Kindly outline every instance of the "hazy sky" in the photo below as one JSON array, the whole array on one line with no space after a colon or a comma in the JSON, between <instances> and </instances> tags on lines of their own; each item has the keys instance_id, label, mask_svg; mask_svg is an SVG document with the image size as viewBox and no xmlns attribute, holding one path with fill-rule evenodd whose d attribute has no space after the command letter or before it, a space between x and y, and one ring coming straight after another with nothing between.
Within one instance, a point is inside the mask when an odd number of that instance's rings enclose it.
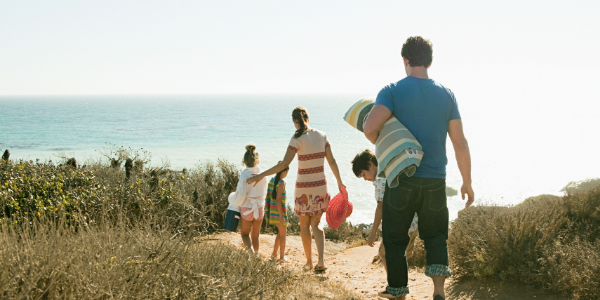
<instances>
[{"instance_id":1,"label":"hazy sky","mask_svg":"<svg viewBox=\"0 0 600 300\"><path fill-rule=\"evenodd\" d=\"M361 93L374 96L382 86L405 77L400 54L401 46L408 36L421 35L432 40L434 47L434 60L429 75L454 90L461 104L488 105L539 107L551 113L572 109L585 109L589 104L596 110L600 99L595 88L598 84L600 64L600 1L270 1L0 1L0 95L46 94L167 94L246 93Z\"/></svg>"}]
</instances>

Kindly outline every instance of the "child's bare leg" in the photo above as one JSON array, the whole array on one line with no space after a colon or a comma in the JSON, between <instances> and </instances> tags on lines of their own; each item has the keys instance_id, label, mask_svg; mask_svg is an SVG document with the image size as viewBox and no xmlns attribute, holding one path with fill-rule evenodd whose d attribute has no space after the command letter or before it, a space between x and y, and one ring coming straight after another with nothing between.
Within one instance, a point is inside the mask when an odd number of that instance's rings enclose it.
<instances>
[{"instance_id":1,"label":"child's bare leg","mask_svg":"<svg viewBox=\"0 0 600 300\"><path fill-rule=\"evenodd\" d=\"M260 231L262 223L262 218L258 219L256 219L252 221L252 231L251 229L252 246L254 247L254 251L257 252L259 251L259 239Z\"/></svg>"},{"instance_id":2,"label":"child's bare leg","mask_svg":"<svg viewBox=\"0 0 600 300\"><path fill-rule=\"evenodd\" d=\"M240 231L242 239L244 245L248 250L252 251L252 243L249 236L252 226L252 221L249 221L243 218L241 218L241 227Z\"/></svg>"},{"instance_id":3,"label":"child's bare leg","mask_svg":"<svg viewBox=\"0 0 600 300\"><path fill-rule=\"evenodd\" d=\"M278 251L280 247L280 242L279 233L278 233L275 238L273 251L271 257L271 258L275 258L277 255Z\"/></svg>"},{"instance_id":4,"label":"child's bare leg","mask_svg":"<svg viewBox=\"0 0 600 300\"><path fill-rule=\"evenodd\" d=\"M285 226L281 225L277 225L278 231L277 239L279 246L280 255L280 259L283 260L285 255L286 239L287 229Z\"/></svg>"},{"instance_id":5,"label":"child's bare leg","mask_svg":"<svg viewBox=\"0 0 600 300\"><path fill-rule=\"evenodd\" d=\"M300 227L301 231L301 237L304 250L305 254L307 260L306 265L311 267L313 266L312 261L312 245L311 247L312 242L310 228L310 217L308 216L299 216Z\"/></svg>"}]
</instances>

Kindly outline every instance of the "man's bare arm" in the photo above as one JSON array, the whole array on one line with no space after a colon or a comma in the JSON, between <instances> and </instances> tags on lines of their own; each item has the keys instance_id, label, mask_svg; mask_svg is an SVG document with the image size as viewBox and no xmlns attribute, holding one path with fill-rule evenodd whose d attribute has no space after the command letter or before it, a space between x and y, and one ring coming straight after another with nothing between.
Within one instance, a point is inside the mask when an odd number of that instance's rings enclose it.
<instances>
[{"instance_id":1,"label":"man's bare arm","mask_svg":"<svg viewBox=\"0 0 600 300\"><path fill-rule=\"evenodd\" d=\"M384 105L375 104L369 113L364 125L363 130L364 134L369 141L374 145L378 137L379 132L385 122L389 119L392 114L390 110Z\"/></svg>"},{"instance_id":2,"label":"man's bare arm","mask_svg":"<svg viewBox=\"0 0 600 300\"><path fill-rule=\"evenodd\" d=\"M469 207L474 201L474 192L471 185L472 184L471 173L471 160L469 147L463 131L462 121L459 119L454 119L449 122L448 131L449 136L453 145L458 166L460 172L463 180L463 184L461 190L462 199L465 200L465 193L468 197L465 207Z\"/></svg>"}]
</instances>

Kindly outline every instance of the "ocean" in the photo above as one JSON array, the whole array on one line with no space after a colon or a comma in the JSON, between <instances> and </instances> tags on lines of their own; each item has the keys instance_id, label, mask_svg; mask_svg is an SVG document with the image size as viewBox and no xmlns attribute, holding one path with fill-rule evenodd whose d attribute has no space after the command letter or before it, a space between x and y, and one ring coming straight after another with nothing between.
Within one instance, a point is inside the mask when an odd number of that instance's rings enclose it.
<instances>
[{"instance_id":1,"label":"ocean","mask_svg":"<svg viewBox=\"0 0 600 300\"><path fill-rule=\"evenodd\" d=\"M295 129L291 119L291 112L295 106L304 106L310 114L310 126L326 132L355 211L348 220L354 223L372 223L376 205L373 185L355 177L351 169L350 160L360 151L373 147L362 134L343 121L342 116L354 102L369 95L350 95L233 95L87 96L0 96L0 150L9 149L12 160L57 160L57 154L74 157L81 162L87 159L101 157L99 152L110 144L137 149L142 148L152 154L152 166L168 163L172 169L192 168L208 161L224 158L243 168L242 159L246 144L255 143L260 156L260 168L267 169L282 159ZM473 185L476 195L476 205L515 205L528 197L543 194L562 195L561 189L570 181L600 177L600 160L596 151L600 143L592 131L600 125L597 112L561 112L557 114L537 111L535 107L522 107L515 111L477 106L478 111L459 101L465 131L472 154ZM447 172L447 186L459 190L462 182L449 138L446 145L449 161ZM451 220L455 219L465 203L459 195L447 198ZM326 174L332 196L337 193L337 184L331 171L326 165ZM286 182L295 182L297 163L294 159ZM293 184L288 184L288 193L293 195Z\"/></svg>"}]
</instances>

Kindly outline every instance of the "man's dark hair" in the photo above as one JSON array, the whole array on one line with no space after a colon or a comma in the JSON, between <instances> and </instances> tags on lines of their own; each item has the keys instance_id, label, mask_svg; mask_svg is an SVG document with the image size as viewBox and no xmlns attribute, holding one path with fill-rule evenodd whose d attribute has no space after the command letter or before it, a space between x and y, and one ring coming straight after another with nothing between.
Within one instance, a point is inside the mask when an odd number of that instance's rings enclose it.
<instances>
[{"instance_id":1,"label":"man's dark hair","mask_svg":"<svg viewBox=\"0 0 600 300\"><path fill-rule=\"evenodd\" d=\"M373 163L375 167L376 166L378 165L377 160L375 155L371 150L367 149L356 155L352 161L352 168L355 175L360 178L361 171L365 171L369 169L369 162Z\"/></svg>"},{"instance_id":2,"label":"man's dark hair","mask_svg":"<svg viewBox=\"0 0 600 300\"><path fill-rule=\"evenodd\" d=\"M420 36L415 36L413 37L409 37L403 45L401 53L402 57L408 59L410 66L415 67L420 66L427 67L431 64L432 60L432 43L428 40Z\"/></svg>"}]
</instances>

